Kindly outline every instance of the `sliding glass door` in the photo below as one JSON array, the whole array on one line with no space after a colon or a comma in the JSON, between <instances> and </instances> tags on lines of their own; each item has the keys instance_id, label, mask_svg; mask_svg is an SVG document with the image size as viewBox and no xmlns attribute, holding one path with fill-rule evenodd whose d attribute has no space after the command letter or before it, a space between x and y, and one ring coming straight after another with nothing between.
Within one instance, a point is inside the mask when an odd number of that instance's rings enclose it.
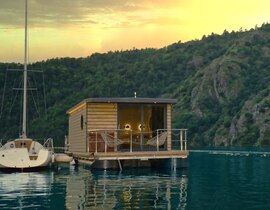
<instances>
[{"instance_id":1,"label":"sliding glass door","mask_svg":"<svg viewBox=\"0 0 270 210\"><path fill-rule=\"evenodd\" d=\"M145 145L146 141L152 138L157 135L156 130L159 129L166 129L167 125L166 124L166 105L148 104L126 104L118 104L118 129L122 129L119 133L120 139L126 142L126 146L122 145L121 147L126 148L124 147L129 147L129 143L131 138L134 145L139 145L138 148L143 149L144 145Z\"/></svg>"}]
</instances>

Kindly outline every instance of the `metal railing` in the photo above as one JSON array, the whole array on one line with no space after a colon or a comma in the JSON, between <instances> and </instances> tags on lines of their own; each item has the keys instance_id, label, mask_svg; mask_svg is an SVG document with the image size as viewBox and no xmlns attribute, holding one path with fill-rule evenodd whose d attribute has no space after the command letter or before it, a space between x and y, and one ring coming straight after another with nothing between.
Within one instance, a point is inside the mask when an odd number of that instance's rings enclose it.
<instances>
[{"instance_id":1,"label":"metal railing","mask_svg":"<svg viewBox=\"0 0 270 210\"><path fill-rule=\"evenodd\" d=\"M53 151L54 149L53 143L53 139L51 138L47 138L49 139L45 139L43 145L43 147L49 150Z\"/></svg>"},{"instance_id":2,"label":"metal railing","mask_svg":"<svg viewBox=\"0 0 270 210\"><path fill-rule=\"evenodd\" d=\"M172 148L172 150L177 150L186 151L187 149L187 129L171 129Z\"/></svg>"},{"instance_id":3,"label":"metal railing","mask_svg":"<svg viewBox=\"0 0 270 210\"><path fill-rule=\"evenodd\" d=\"M138 132L131 130L118 129L110 130L98 129L88 130L88 152L93 152L98 153L105 152L125 152L148 151L161 151L178 150L183 151L187 150L187 129L158 129L154 131L150 132Z\"/></svg>"}]
</instances>

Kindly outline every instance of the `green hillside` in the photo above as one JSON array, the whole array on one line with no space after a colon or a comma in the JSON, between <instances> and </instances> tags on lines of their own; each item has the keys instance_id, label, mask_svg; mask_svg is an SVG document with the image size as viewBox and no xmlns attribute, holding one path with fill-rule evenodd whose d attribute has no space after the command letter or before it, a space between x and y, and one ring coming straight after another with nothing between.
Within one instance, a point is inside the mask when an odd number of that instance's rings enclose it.
<instances>
[{"instance_id":1,"label":"green hillside","mask_svg":"<svg viewBox=\"0 0 270 210\"><path fill-rule=\"evenodd\" d=\"M213 34L198 40L183 43L179 42L160 49L148 49L111 52L104 54L97 53L85 58L74 59L70 58L53 59L32 64L28 69L43 70L46 87L46 99L47 113L45 110L43 88L43 77L41 73L30 72L29 86L38 87L38 91L29 91L29 136L36 138L53 137L58 145L63 144L64 136L67 132L67 121L66 110L87 97L132 97L136 90L138 97L164 97L175 98L179 102L174 106L173 121L174 127L180 128L184 127L189 129L189 145L270 145L270 25L264 23L262 27L243 32L243 31L227 33L226 29L222 35ZM0 124L0 138L7 139L17 137L19 133L21 102L21 93L11 88L21 86L21 72L6 71L7 68L23 68L18 64L0 64L0 88L2 106Z\"/></svg>"}]
</instances>

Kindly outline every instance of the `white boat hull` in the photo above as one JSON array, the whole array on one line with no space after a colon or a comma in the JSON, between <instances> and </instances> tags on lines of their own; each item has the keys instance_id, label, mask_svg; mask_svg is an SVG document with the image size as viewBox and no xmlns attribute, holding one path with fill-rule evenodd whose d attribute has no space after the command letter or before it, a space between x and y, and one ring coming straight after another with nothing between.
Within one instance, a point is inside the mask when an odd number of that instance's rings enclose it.
<instances>
[{"instance_id":1,"label":"white boat hull","mask_svg":"<svg viewBox=\"0 0 270 210\"><path fill-rule=\"evenodd\" d=\"M52 159L52 152L48 150L44 149L39 150L38 154L34 156L29 156L29 154L27 148L13 148L15 149L10 149L0 150L0 170L3 169L27 169L42 168L47 166L51 163Z\"/></svg>"}]
</instances>

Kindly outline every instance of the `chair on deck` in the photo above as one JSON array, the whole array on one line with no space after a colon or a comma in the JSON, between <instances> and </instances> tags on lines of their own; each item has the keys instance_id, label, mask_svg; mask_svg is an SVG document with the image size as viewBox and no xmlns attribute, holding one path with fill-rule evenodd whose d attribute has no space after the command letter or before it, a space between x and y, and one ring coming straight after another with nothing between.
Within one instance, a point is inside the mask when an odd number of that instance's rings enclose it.
<instances>
[{"instance_id":1,"label":"chair on deck","mask_svg":"<svg viewBox=\"0 0 270 210\"><path fill-rule=\"evenodd\" d=\"M146 142L147 145L156 146L157 146L157 142L159 147L160 146L164 145L165 142L167 138L167 132L162 132L164 133L161 133L158 135L150 139Z\"/></svg>"},{"instance_id":2,"label":"chair on deck","mask_svg":"<svg viewBox=\"0 0 270 210\"><path fill-rule=\"evenodd\" d=\"M100 134L102 138L106 144L106 145L110 147L114 147L119 145L123 143L123 141L121 141L121 140L114 137L114 136L104 132L100 132Z\"/></svg>"}]
</instances>

